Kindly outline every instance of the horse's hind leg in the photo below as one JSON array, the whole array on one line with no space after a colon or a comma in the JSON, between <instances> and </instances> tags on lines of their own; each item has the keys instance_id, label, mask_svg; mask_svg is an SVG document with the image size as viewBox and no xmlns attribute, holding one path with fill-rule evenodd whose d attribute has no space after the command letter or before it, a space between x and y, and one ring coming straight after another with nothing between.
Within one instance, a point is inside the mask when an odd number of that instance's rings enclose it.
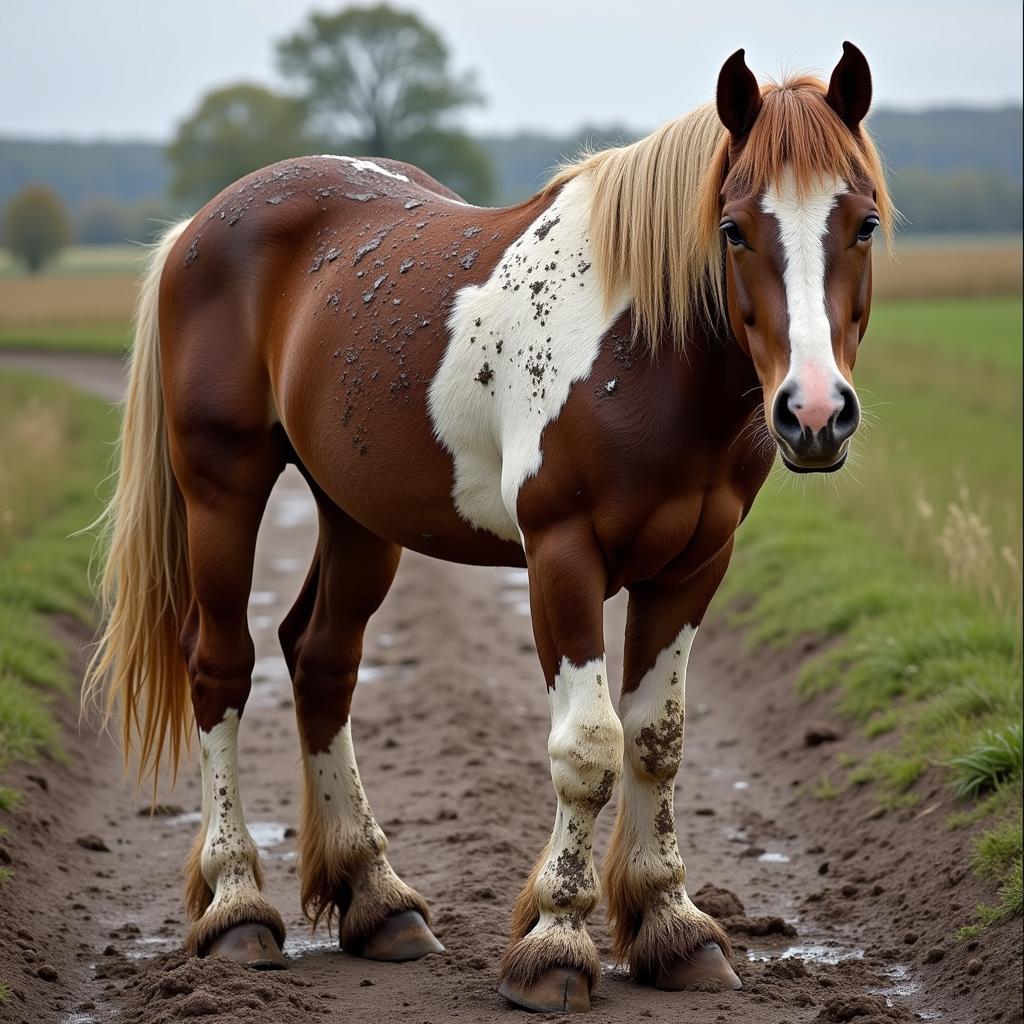
<instances>
[{"instance_id":1,"label":"horse's hind leg","mask_svg":"<svg viewBox=\"0 0 1024 1024\"><path fill-rule=\"evenodd\" d=\"M674 815L674 782L682 760L686 664L696 628L725 568L712 564L703 577L683 587L639 586L631 590L626 635L626 652L620 710L625 742L624 770L615 830L607 857L605 874L616 959L628 963L634 980L666 989L682 989L712 981L726 988L739 988L739 980L728 963L729 942L719 925L690 901L685 888L685 869L678 847Z\"/></svg>"},{"instance_id":2,"label":"horse's hind leg","mask_svg":"<svg viewBox=\"0 0 1024 1024\"><path fill-rule=\"evenodd\" d=\"M260 969L285 965L280 950L286 932L279 912L264 898L257 848L246 826L239 794L237 743L239 724L250 689L255 654L246 619L257 531L272 487L284 464L283 444L264 428L247 432L239 428L242 417L224 422L231 410L221 409L206 416L192 406L186 430L172 431L174 469L187 506L188 552L193 598L182 635L199 735L203 790L203 825L187 866L186 905L193 922L185 946L196 955L219 954Z\"/></svg>"},{"instance_id":3,"label":"horse's hind leg","mask_svg":"<svg viewBox=\"0 0 1024 1024\"><path fill-rule=\"evenodd\" d=\"M303 815L298 838L303 908L314 924L322 917L338 915L340 946L351 954L385 960L410 960L444 949L429 930L427 906L419 895L396 876L386 857L387 839L374 817L362 787L352 744L350 709L358 673L365 624L386 596L397 569L401 548L370 534L318 493L320 536L315 561L298 601L281 626L280 635L293 680L305 772Z\"/></svg>"}]
</instances>

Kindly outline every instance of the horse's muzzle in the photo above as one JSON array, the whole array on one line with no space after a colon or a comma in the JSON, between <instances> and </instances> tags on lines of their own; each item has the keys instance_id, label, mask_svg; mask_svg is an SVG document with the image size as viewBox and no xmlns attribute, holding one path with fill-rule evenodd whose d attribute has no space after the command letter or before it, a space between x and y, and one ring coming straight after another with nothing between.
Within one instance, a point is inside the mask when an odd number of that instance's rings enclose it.
<instances>
[{"instance_id":1,"label":"horse's muzzle","mask_svg":"<svg viewBox=\"0 0 1024 1024\"><path fill-rule=\"evenodd\" d=\"M858 428L860 421L859 402L853 389L845 384L836 392L833 406L827 419L819 429L815 429L805 421L799 405L795 403L791 391L780 387L772 407L772 430L778 441L783 461L787 468L797 473L833 472L843 467L847 457L849 440Z\"/></svg>"}]
</instances>

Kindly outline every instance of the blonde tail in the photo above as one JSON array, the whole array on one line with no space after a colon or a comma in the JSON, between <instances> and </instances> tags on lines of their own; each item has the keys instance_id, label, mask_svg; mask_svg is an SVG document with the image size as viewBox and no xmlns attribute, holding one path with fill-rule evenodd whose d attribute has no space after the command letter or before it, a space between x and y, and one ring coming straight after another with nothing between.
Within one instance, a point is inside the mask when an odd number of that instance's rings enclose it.
<instances>
[{"instance_id":1,"label":"blonde tail","mask_svg":"<svg viewBox=\"0 0 1024 1024\"><path fill-rule=\"evenodd\" d=\"M115 493L100 519L105 562L99 586L103 631L85 677L82 702L102 705L105 722L119 716L126 768L137 739L140 780L151 773L155 789L162 760L167 757L174 776L182 753L188 747L192 715L185 661L178 639L190 597L185 509L171 466L162 387L158 305L161 275L168 255L189 222L185 221L168 229L151 253L136 307L134 340L120 442L119 468Z\"/></svg>"}]
</instances>

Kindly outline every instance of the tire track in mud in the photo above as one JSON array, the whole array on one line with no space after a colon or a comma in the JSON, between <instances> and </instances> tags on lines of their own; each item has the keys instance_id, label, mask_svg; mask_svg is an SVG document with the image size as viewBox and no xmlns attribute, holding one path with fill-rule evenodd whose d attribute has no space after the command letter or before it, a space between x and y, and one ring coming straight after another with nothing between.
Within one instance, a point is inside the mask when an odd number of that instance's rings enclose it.
<instances>
[{"instance_id":1,"label":"tire track in mud","mask_svg":"<svg viewBox=\"0 0 1024 1024\"><path fill-rule=\"evenodd\" d=\"M305 576L315 537L315 508L298 473L288 470L272 497L260 536L249 616L258 660L240 737L240 783L249 827L262 850L268 895L284 915L293 965L283 974L255 975L222 961L188 961L177 951L184 932L179 874L200 817L200 786L194 758L173 792L162 792L163 817L140 816L147 795L125 786L110 742L84 734L74 745L72 768L51 770L52 783L14 827L26 843L49 849L21 874L50 887L18 890L19 915L35 919L22 942L36 957L21 965L27 999L0 1006L0 1020L164 1022L197 1016L227 1021L485 1021L518 1019L495 990L512 901L550 833L555 803L546 761L547 701L531 635L524 571L456 566L406 553L393 589L367 630L363 668L353 707L353 732L363 782L378 819L389 836L392 865L429 902L446 953L409 965L379 964L342 955L323 929L314 937L299 912L294 839L300 796L299 746L289 685L275 630ZM819 752L806 749L792 683L804 651L752 658L729 630L711 625L697 634L688 679L686 756L677 786L676 812L689 890L714 913L731 915L742 991L667 993L635 988L611 960L603 907L595 914L593 933L606 968L593 1002L592 1021L824 1021L937 1019L908 956L884 938L889 928L858 852L834 854L825 820L836 812L798 795ZM625 603L620 596L607 605L606 632L611 678L620 678ZM600 859L612 829L613 804L601 816L595 852ZM85 378L104 380L103 394L116 389L117 363ZM54 962L59 985L37 978L41 954ZM87 850L75 842L90 835L109 849Z\"/></svg>"}]
</instances>

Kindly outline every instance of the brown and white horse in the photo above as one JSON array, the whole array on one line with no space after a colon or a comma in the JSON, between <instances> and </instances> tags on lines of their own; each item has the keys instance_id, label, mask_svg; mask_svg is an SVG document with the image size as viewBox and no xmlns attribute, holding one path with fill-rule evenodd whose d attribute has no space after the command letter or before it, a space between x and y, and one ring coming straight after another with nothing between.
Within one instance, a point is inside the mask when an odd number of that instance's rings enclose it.
<instances>
[{"instance_id":1,"label":"brown and white horse","mask_svg":"<svg viewBox=\"0 0 1024 1024\"><path fill-rule=\"evenodd\" d=\"M275 480L289 462L302 471L319 506L319 543L303 589L279 631L294 687L306 778L300 841L302 902L312 920L338 918L341 947L353 955L401 961L439 950L423 899L393 872L356 768L349 717L366 623L388 592L404 547L455 562L528 567L534 634L551 704L550 763L558 809L551 838L517 902L500 991L524 1008L585 1010L601 965L585 924L601 891L591 852L596 817L621 779L617 822L605 874L616 952L638 982L676 990L711 977L735 987L724 931L688 899L673 817L673 788L683 749L684 670L695 632L728 564L735 536L778 452L792 471L839 469L860 416L851 373L870 310L872 230L893 218L878 157L861 123L871 99L866 59L848 43L829 84L807 76L759 87L738 50L721 69L716 99L632 145L599 153L564 169L537 195L513 209L474 209L417 168L387 160L317 157L275 164L230 187L157 245L141 293L104 584L106 627L87 685L120 710L126 749L138 742L143 771L177 763L195 716L203 771L203 825L187 867L188 949L260 966L282 965L283 919L262 893L259 861L239 803L236 742L255 659L246 616L258 525ZM616 715L603 652L602 603L623 587L629 594L624 676Z\"/></svg>"}]
</instances>

